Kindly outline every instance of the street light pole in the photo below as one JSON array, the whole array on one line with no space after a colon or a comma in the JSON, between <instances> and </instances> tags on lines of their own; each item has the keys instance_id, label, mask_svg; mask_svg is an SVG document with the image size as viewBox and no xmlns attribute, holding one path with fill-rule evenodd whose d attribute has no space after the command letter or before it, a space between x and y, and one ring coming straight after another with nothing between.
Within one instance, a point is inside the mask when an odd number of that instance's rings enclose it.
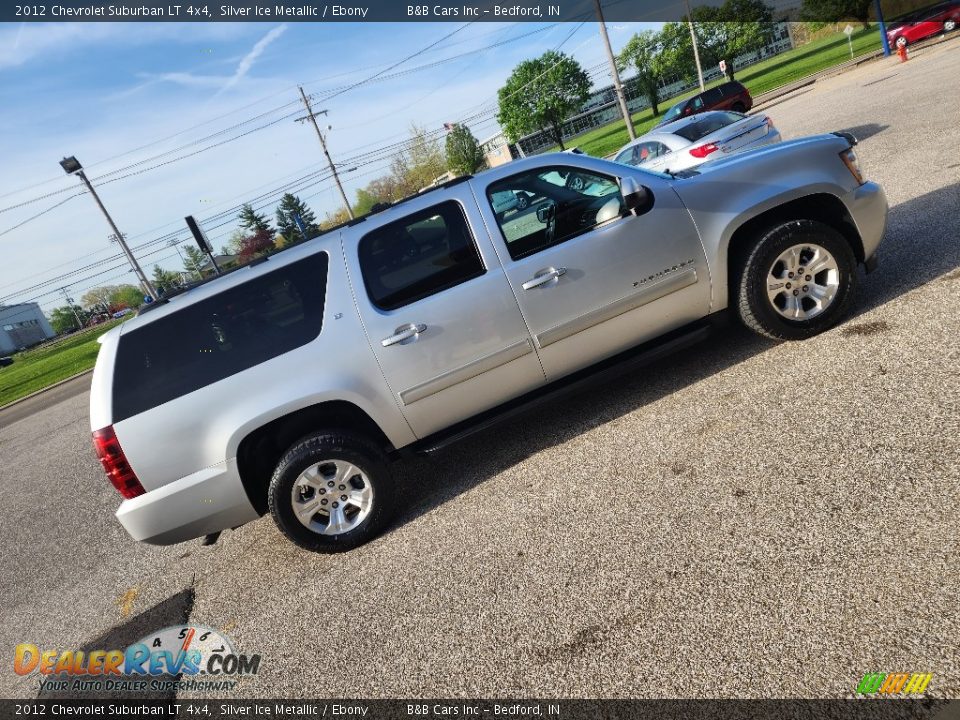
<instances>
[{"instance_id":1,"label":"street light pole","mask_svg":"<svg viewBox=\"0 0 960 720\"><path fill-rule=\"evenodd\" d=\"M158 299L158 294L133 255L122 234L114 222L76 158L71 156L70 158L65 158L59 163L68 174L76 174L85 185L105 217L133 270L142 284L144 289L154 300Z\"/></svg>"},{"instance_id":2,"label":"street light pole","mask_svg":"<svg viewBox=\"0 0 960 720\"><path fill-rule=\"evenodd\" d=\"M613 53L602 12L600 0L594 0L599 23L600 31L604 44L611 70L611 75L614 83L615 91L628 133L631 141L636 139L636 134L627 105L624 91L621 82L618 70Z\"/></svg>"},{"instance_id":3,"label":"street light pole","mask_svg":"<svg viewBox=\"0 0 960 720\"><path fill-rule=\"evenodd\" d=\"M298 122L309 119L312 123L319 139L334 180L337 186L348 214L351 220L355 218L352 208L339 178L334 164L328 151L325 139L316 121L316 114L326 114L326 110L321 111L314 113L311 108L309 100L301 86L299 89L302 99L307 111L307 116L303 118L297 118Z\"/></svg>"},{"instance_id":4,"label":"street light pole","mask_svg":"<svg viewBox=\"0 0 960 720\"><path fill-rule=\"evenodd\" d=\"M700 90L703 92L705 87L698 49L698 44L692 20L692 12L690 8L689 0L684 0L687 12L688 25L691 37L694 56L698 77Z\"/></svg>"}]
</instances>

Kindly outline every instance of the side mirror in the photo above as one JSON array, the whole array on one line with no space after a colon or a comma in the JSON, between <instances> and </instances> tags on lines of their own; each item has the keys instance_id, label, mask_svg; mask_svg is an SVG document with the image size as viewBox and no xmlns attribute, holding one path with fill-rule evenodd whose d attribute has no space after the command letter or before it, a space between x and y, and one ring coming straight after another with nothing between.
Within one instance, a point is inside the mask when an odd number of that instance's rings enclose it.
<instances>
[{"instance_id":1,"label":"side mirror","mask_svg":"<svg viewBox=\"0 0 960 720\"><path fill-rule=\"evenodd\" d=\"M547 224L553 217L555 206L551 203L547 203L537 207L536 214L537 219L540 223Z\"/></svg>"},{"instance_id":2,"label":"side mirror","mask_svg":"<svg viewBox=\"0 0 960 720\"><path fill-rule=\"evenodd\" d=\"M645 212L651 204L651 196L648 189L640 184L632 177L627 176L620 179L620 187L625 209L629 211Z\"/></svg>"}]
</instances>

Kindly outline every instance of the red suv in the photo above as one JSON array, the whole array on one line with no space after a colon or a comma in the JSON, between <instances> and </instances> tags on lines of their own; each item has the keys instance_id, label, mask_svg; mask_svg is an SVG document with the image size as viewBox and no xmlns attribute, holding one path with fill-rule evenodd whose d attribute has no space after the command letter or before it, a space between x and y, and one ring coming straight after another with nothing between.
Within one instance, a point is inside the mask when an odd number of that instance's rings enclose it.
<instances>
[{"instance_id":1,"label":"red suv","mask_svg":"<svg viewBox=\"0 0 960 720\"><path fill-rule=\"evenodd\" d=\"M753 100L748 90L739 81L729 81L678 103L670 108L664 115L656 127L666 124L680 118L711 110L730 110L742 113L749 111L753 105Z\"/></svg>"},{"instance_id":2,"label":"red suv","mask_svg":"<svg viewBox=\"0 0 960 720\"><path fill-rule=\"evenodd\" d=\"M887 31L887 35L889 43L898 47L903 47L936 34L954 31L960 22L960 2L953 1L940 4L911 15Z\"/></svg>"}]
</instances>

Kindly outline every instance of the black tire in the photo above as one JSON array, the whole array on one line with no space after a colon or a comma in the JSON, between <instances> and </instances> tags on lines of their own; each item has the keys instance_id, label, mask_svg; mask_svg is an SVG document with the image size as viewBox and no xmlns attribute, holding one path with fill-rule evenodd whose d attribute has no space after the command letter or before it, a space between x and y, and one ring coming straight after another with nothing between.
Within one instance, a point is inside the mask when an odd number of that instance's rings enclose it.
<instances>
[{"instance_id":1,"label":"black tire","mask_svg":"<svg viewBox=\"0 0 960 720\"><path fill-rule=\"evenodd\" d=\"M271 480L268 491L269 510L277 526L286 537L304 549L316 552L338 552L353 549L380 534L386 526L395 508L394 491L384 453L373 443L358 436L329 431L301 439L286 452L278 464ZM293 508L294 484L303 472L313 464L336 460L351 463L363 473L365 481L372 485L373 499L368 515L354 528L341 534L325 535L310 529L297 518Z\"/></svg>"},{"instance_id":2,"label":"black tire","mask_svg":"<svg viewBox=\"0 0 960 720\"><path fill-rule=\"evenodd\" d=\"M527 208L529 204L529 198L524 194L517 194L518 206L518 210L523 210Z\"/></svg>"},{"instance_id":3,"label":"black tire","mask_svg":"<svg viewBox=\"0 0 960 720\"><path fill-rule=\"evenodd\" d=\"M809 220L792 220L766 230L748 250L734 276L732 289L736 310L743 324L749 329L765 337L781 340L799 340L808 338L832 327L847 313L857 286L856 258L846 238L833 228L821 222ZM836 292L827 307L807 320L788 319L779 313L767 293L767 279L778 258L790 248L801 244L818 245L831 254L836 261L838 282Z\"/></svg>"}]
</instances>

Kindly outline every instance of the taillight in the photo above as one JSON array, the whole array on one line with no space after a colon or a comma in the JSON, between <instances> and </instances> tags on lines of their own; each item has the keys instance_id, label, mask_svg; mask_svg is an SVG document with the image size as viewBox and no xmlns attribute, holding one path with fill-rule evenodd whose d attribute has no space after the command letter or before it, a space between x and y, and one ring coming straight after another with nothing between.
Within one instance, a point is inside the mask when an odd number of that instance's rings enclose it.
<instances>
[{"instance_id":1,"label":"taillight","mask_svg":"<svg viewBox=\"0 0 960 720\"><path fill-rule=\"evenodd\" d=\"M110 481L125 499L130 499L145 494L145 490L126 459L112 426L104 428L93 432L93 443L98 458Z\"/></svg>"},{"instance_id":2,"label":"taillight","mask_svg":"<svg viewBox=\"0 0 960 720\"><path fill-rule=\"evenodd\" d=\"M715 143L709 143L704 145L692 148L689 151L692 156L699 158L703 158L719 149Z\"/></svg>"}]
</instances>

